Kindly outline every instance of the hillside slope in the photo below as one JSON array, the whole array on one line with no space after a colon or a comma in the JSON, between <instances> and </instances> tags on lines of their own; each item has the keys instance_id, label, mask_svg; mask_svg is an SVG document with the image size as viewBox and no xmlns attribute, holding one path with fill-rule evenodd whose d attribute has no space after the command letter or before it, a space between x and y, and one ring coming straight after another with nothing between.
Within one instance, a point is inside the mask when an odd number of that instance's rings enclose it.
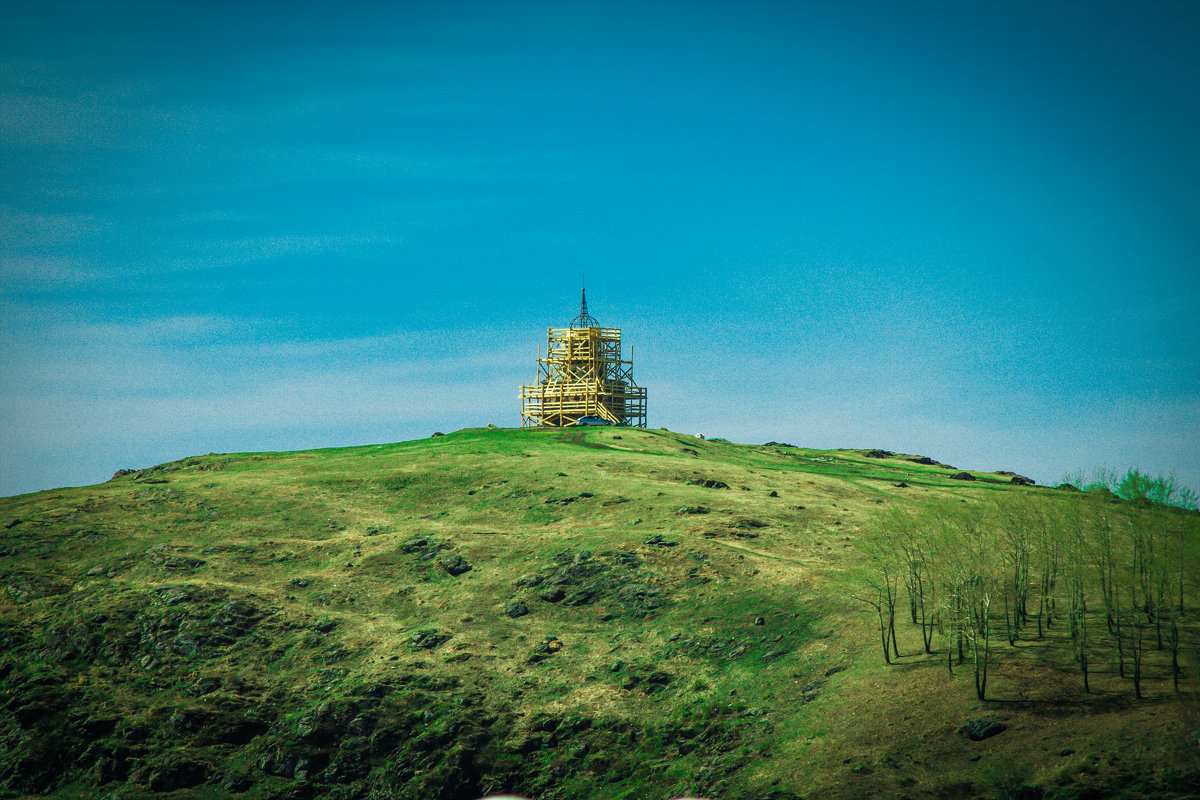
<instances>
[{"instance_id":1,"label":"hillside slope","mask_svg":"<svg viewBox=\"0 0 1200 800\"><path fill-rule=\"evenodd\" d=\"M1147 662L1147 699L1134 701L1121 678L1097 666L1096 693L1084 698L1068 686L1070 670L1031 643L1000 644L989 701L977 701L969 673L946 671L944 654L920 655L919 634L902 625L897 663L883 665L874 618L857 599L861 531L881 509L960 500L970 506L1009 496L1053 497L1061 491L1015 485L1007 475L977 472L974 481L951 478L958 470L901 456L706 441L665 431L472 429L421 441L320 451L201 456L119 476L106 484L0 499L0 644L0 784L12 795L214 798L471 798L503 789L538 798L663 798L691 792L724 798L1001 796L1016 787L1064 796L1103 796L1121 782L1135 798L1198 791L1194 671L1183 693L1175 693L1157 661ZM972 719L1004 723L1006 732L975 742L958 730Z\"/></svg>"}]
</instances>

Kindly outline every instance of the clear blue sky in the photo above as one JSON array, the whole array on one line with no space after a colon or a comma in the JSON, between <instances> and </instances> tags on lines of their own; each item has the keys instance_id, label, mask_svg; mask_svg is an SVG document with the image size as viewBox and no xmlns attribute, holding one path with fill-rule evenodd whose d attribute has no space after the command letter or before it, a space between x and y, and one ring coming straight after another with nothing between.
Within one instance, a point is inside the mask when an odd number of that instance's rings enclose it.
<instances>
[{"instance_id":1,"label":"clear blue sky","mask_svg":"<svg viewBox=\"0 0 1200 800\"><path fill-rule=\"evenodd\" d=\"M0 17L0 495L106 480L113 471L203 453L398 441L474 424L519 425L519 383L531 379L546 326L566 324L577 310L580 275L586 273L592 314L635 346L635 375L649 390L650 425L747 441L916 451L962 467L1017 470L1047 483L1076 468L1136 466L1200 485L1200 2L539 2L263 3L6 0Z\"/></svg>"}]
</instances>

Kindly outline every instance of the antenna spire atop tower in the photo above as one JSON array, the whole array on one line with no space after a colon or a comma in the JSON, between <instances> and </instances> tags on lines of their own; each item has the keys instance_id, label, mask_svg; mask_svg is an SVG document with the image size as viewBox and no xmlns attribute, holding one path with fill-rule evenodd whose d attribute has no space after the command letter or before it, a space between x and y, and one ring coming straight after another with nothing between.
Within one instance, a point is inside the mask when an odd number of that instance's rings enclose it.
<instances>
[{"instance_id":1,"label":"antenna spire atop tower","mask_svg":"<svg viewBox=\"0 0 1200 800\"><path fill-rule=\"evenodd\" d=\"M589 315L587 307L586 296L586 287L581 288L581 300L580 313L569 325L570 328L585 328L600 327L599 323Z\"/></svg>"}]
</instances>

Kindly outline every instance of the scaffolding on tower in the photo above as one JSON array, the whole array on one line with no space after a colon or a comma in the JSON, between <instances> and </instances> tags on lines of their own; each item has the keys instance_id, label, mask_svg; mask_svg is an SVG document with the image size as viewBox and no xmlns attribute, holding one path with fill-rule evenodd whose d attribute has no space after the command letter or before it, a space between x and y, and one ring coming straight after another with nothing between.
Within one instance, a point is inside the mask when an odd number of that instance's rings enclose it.
<instances>
[{"instance_id":1,"label":"scaffolding on tower","mask_svg":"<svg viewBox=\"0 0 1200 800\"><path fill-rule=\"evenodd\" d=\"M646 388L637 386L632 374L632 349L628 361L621 356L621 329L601 327L588 313L585 291L581 299L580 313L567 328L549 328L545 357L539 351L537 383L521 385L522 425L528 426L564 427L603 421L613 425L646 427Z\"/></svg>"}]
</instances>

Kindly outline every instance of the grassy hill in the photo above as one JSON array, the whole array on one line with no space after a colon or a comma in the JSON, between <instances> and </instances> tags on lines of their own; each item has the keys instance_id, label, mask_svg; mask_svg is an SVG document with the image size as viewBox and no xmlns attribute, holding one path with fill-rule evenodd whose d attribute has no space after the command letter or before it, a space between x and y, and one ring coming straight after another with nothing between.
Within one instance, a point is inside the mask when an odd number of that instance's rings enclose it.
<instances>
[{"instance_id":1,"label":"grassy hill","mask_svg":"<svg viewBox=\"0 0 1200 800\"><path fill-rule=\"evenodd\" d=\"M1091 695L1078 689L1061 630L996 643L988 700L978 700L969 670L947 671L944 639L925 655L919 629L900 621L895 663L883 664L876 618L861 601L865 535L887 509L1075 502L1067 491L1015 485L1010 475L974 471L966 481L953 468L900 455L734 444L659 431L611 429L565 430L472 429L414 442L305 452L201 456L121 475L106 484L0 499L0 784L10 796L244 798L469 798L503 790L538 798L665 798L692 792L719 798L1056 796L1170 797L1200 791L1194 609L1187 610L1183 687L1175 692L1163 650L1147 649L1140 701L1106 650L1095 656ZM969 720L1002 723L1007 730L978 742L959 732ZM1173 516L1194 543L1197 517Z\"/></svg>"}]
</instances>

